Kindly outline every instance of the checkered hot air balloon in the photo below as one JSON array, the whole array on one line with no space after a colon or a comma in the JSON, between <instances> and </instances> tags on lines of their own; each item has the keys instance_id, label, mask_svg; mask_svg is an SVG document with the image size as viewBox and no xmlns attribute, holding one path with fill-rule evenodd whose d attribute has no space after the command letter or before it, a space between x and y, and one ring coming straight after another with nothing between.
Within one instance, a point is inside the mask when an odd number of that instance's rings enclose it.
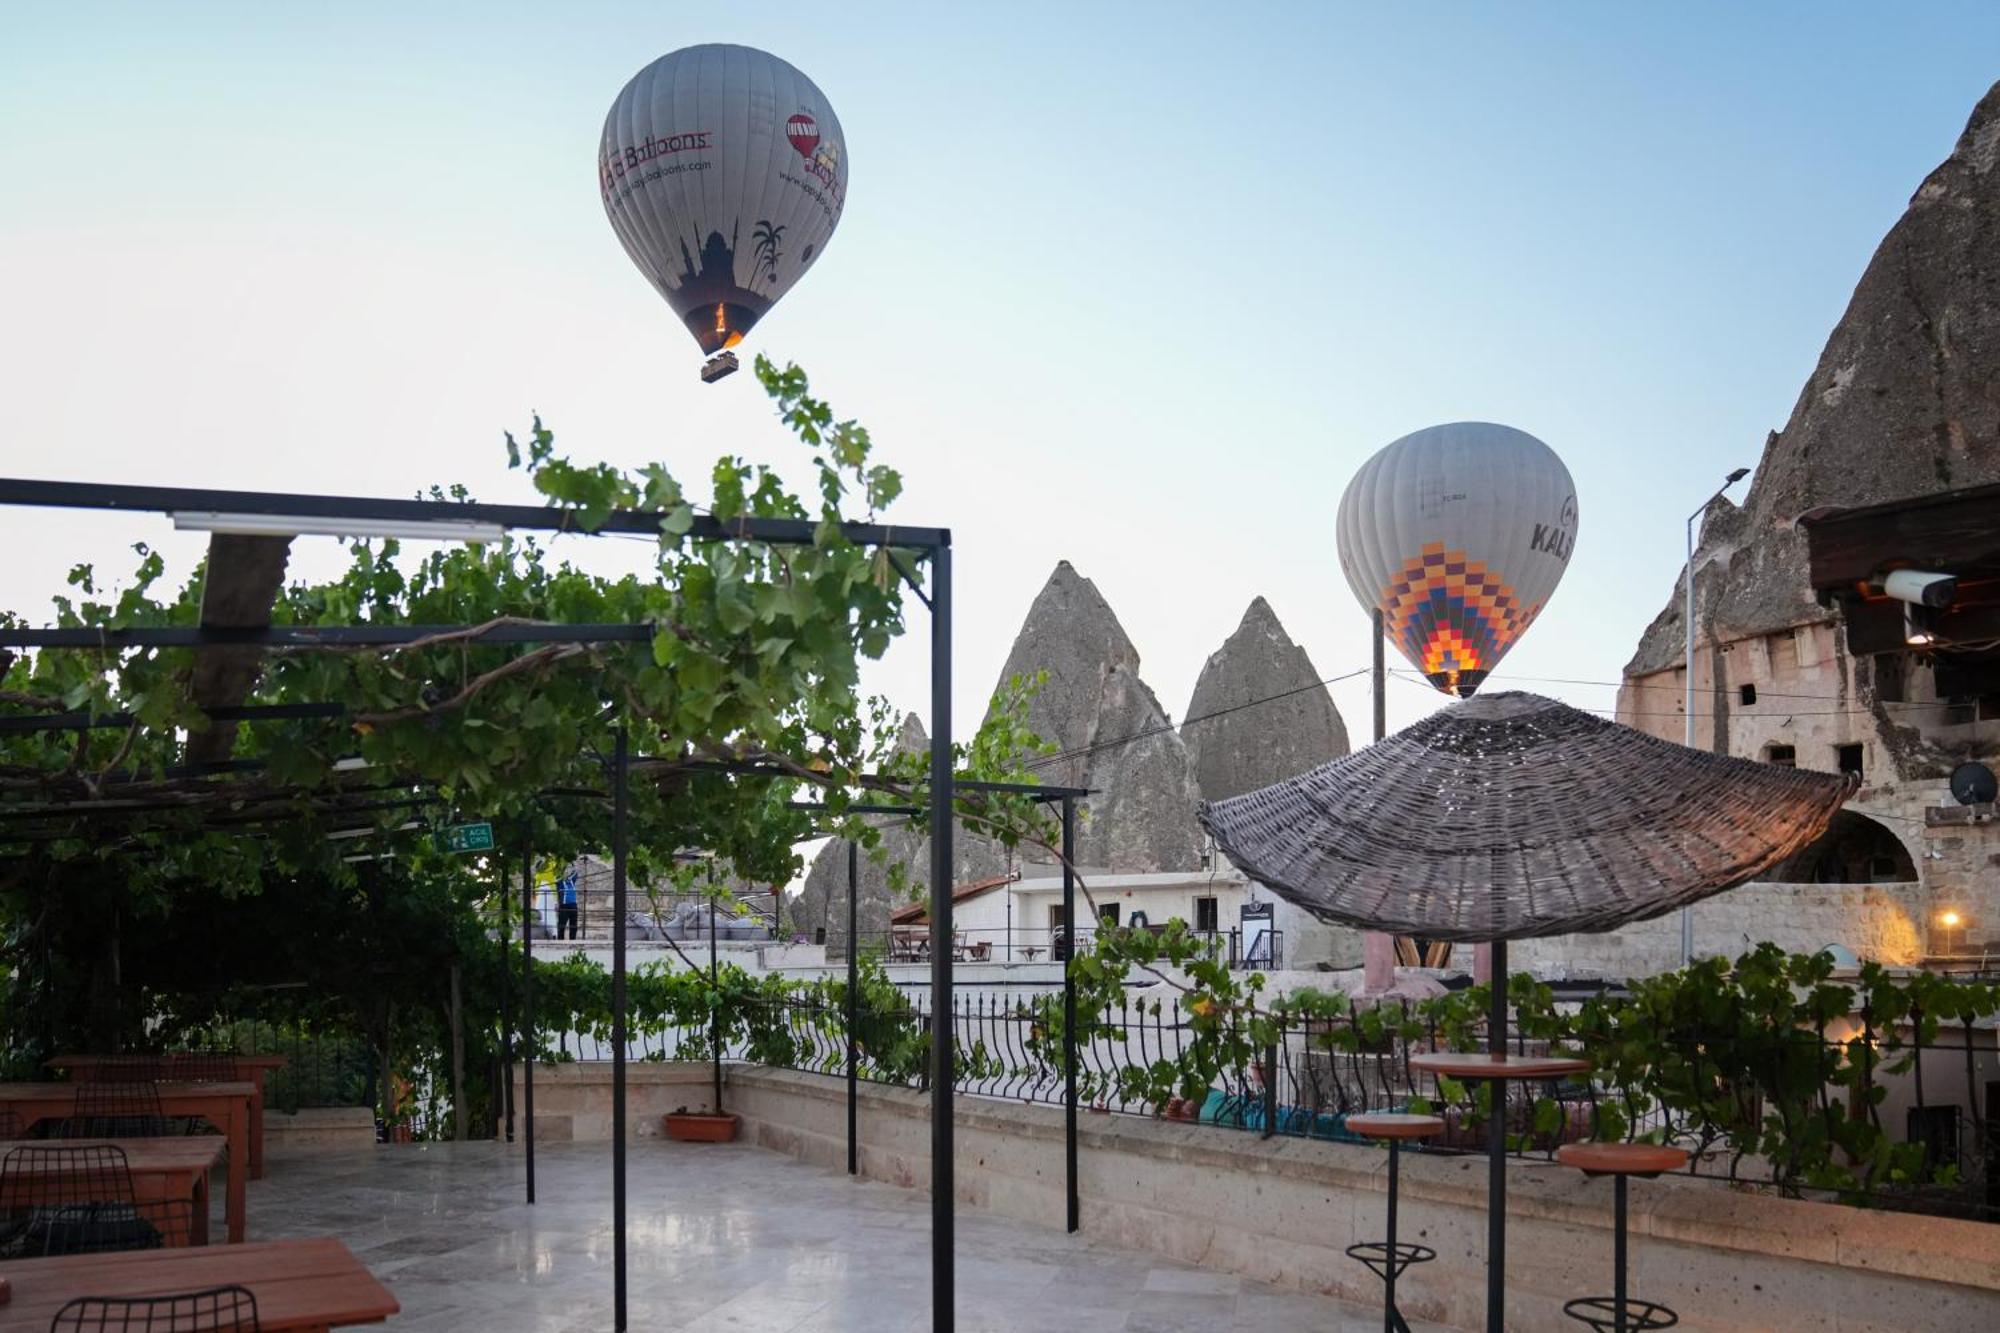
<instances>
[{"instance_id":1,"label":"checkered hot air balloon","mask_svg":"<svg viewBox=\"0 0 2000 1333\"><path fill-rule=\"evenodd\" d=\"M1431 427L1398 439L1370 458L1351 481L1339 504L1337 550L1351 589L1365 607L1381 611L1383 633L1440 691L1468 698L1539 614L1562 578L1574 545L1579 518L1574 484L1562 460L1544 442L1520 430L1492 423L1464 422Z\"/></svg>"},{"instance_id":2,"label":"checkered hot air balloon","mask_svg":"<svg viewBox=\"0 0 2000 1333\"><path fill-rule=\"evenodd\" d=\"M606 214L631 259L681 319L705 354L733 347L818 258L839 221L847 189L849 161L839 121L823 93L801 72L777 56L743 46L712 44L679 49L646 65L620 92L605 120L600 147L599 183Z\"/></svg>"}]
</instances>

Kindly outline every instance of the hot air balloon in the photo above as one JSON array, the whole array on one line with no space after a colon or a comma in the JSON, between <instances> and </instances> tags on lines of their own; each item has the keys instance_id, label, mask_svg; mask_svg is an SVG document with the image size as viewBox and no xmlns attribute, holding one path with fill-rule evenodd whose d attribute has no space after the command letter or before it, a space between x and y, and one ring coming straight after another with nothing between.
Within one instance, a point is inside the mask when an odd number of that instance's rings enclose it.
<instances>
[{"instance_id":1,"label":"hot air balloon","mask_svg":"<svg viewBox=\"0 0 2000 1333\"><path fill-rule=\"evenodd\" d=\"M627 82L605 118L598 175L606 214L629 255L684 323L704 353L724 353L703 370L707 380L734 367L732 348L819 257L839 220L847 188L849 166L841 126L824 94L801 72L777 56L743 46L712 44L679 49L652 62Z\"/></svg>"},{"instance_id":2,"label":"hot air balloon","mask_svg":"<svg viewBox=\"0 0 2000 1333\"><path fill-rule=\"evenodd\" d=\"M1433 426L1398 439L1370 458L1351 481L1340 503L1337 524L1337 551L1351 589L1365 607L1381 613L1383 632L1440 691L1469 698L1541 611L1564 574L1579 524L1575 489L1568 470L1553 450L1532 435L1498 423L1464 422Z\"/></svg>"}]
</instances>

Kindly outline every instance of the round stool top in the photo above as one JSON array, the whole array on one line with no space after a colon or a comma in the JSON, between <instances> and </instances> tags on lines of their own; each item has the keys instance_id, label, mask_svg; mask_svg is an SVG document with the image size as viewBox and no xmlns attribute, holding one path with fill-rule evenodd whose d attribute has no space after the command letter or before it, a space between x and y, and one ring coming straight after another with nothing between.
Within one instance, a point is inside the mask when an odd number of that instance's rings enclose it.
<instances>
[{"instance_id":1,"label":"round stool top","mask_svg":"<svg viewBox=\"0 0 2000 1333\"><path fill-rule=\"evenodd\" d=\"M1588 1142L1568 1144L1559 1148L1557 1156L1560 1163L1594 1175L1610 1174L1651 1176L1680 1168L1687 1162L1689 1153L1676 1147L1637 1143Z\"/></svg>"},{"instance_id":2,"label":"round stool top","mask_svg":"<svg viewBox=\"0 0 2000 1333\"><path fill-rule=\"evenodd\" d=\"M1446 1124L1439 1116L1399 1113L1367 1113L1347 1116L1342 1126L1353 1133L1373 1138L1407 1140L1419 1139L1442 1133Z\"/></svg>"},{"instance_id":3,"label":"round stool top","mask_svg":"<svg viewBox=\"0 0 2000 1333\"><path fill-rule=\"evenodd\" d=\"M1412 1056L1408 1063L1413 1070L1443 1075L1464 1080L1540 1080L1587 1072L1592 1068L1590 1061L1568 1057L1495 1055L1484 1053L1429 1052Z\"/></svg>"}]
</instances>

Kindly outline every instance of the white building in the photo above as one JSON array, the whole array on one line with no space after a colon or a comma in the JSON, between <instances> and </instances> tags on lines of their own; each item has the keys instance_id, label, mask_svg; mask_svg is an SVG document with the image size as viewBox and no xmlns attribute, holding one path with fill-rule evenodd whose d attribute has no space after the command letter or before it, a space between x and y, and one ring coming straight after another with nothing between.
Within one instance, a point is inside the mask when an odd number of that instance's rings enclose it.
<instances>
[{"instance_id":1,"label":"white building","mask_svg":"<svg viewBox=\"0 0 2000 1333\"><path fill-rule=\"evenodd\" d=\"M1129 874L1081 870L1075 897L1080 929L1090 931L1098 921L1115 921L1119 925L1160 927L1177 918L1216 938L1227 958L1266 969L1298 965L1292 956L1307 944L1303 916L1226 864L1210 870ZM1025 875L1002 875L957 886L952 900L955 954L966 961L1029 962L1047 958L1064 940L1063 882L1045 866L1029 866ZM928 954L928 914L923 903L911 903L892 912L891 958L906 961Z\"/></svg>"}]
</instances>

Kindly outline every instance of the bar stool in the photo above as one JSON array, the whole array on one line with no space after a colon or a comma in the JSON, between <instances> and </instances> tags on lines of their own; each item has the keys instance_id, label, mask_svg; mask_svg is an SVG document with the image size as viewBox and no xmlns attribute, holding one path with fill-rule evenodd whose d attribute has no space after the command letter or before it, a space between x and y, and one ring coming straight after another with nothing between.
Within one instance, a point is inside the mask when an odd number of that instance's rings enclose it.
<instances>
[{"instance_id":1,"label":"bar stool","mask_svg":"<svg viewBox=\"0 0 2000 1333\"><path fill-rule=\"evenodd\" d=\"M1678 1314L1665 1305L1627 1296L1627 1179L1634 1176L1651 1178L1686 1165L1689 1154L1680 1148L1638 1143L1580 1143L1561 1146L1557 1155L1559 1163L1581 1170L1589 1177L1612 1175L1614 1182L1615 1216L1614 1245L1614 1295L1582 1298L1565 1303L1564 1313L1602 1333L1635 1333L1672 1327L1678 1323Z\"/></svg>"},{"instance_id":2,"label":"bar stool","mask_svg":"<svg viewBox=\"0 0 2000 1333\"><path fill-rule=\"evenodd\" d=\"M1385 1282L1384 1333L1410 1333L1410 1329L1395 1305L1395 1286L1399 1274L1412 1265L1436 1259L1434 1248L1397 1242L1399 1159L1401 1142L1419 1140L1442 1133L1446 1123L1438 1116L1396 1113L1352 1114L1344 1121L1344 1128L1355 1134L1388 1141L1390 1149L1386 1241L1360 1243L1347 1247L1346 1253L1368 1267Z\"/></svg>"}]
</instances>

